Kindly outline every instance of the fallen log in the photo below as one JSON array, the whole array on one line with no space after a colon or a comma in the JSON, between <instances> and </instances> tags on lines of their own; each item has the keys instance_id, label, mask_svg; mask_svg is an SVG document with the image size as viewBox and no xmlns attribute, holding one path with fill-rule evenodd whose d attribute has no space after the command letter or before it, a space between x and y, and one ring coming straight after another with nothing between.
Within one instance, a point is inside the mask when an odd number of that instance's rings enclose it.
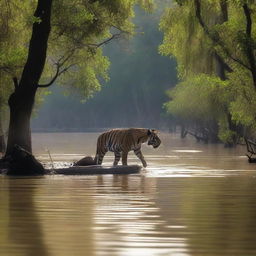
<instances>
[{"instance_id":1,"label":"fallen log","mask_svg":"<svg viewBox=\"0 0 256 256\"><path fill-rule=\"evenodd\" d=\"M105 166L95 165L92 165L88 166L74 166L66 168L50 169L46 169L46 174L52 174L57 175L55 174L68 175L91 175L110 174L130 174L139 173L142 167L137 165L133 165L125 166L121 165L115 166Z\"/></svg>"}]
</instances>

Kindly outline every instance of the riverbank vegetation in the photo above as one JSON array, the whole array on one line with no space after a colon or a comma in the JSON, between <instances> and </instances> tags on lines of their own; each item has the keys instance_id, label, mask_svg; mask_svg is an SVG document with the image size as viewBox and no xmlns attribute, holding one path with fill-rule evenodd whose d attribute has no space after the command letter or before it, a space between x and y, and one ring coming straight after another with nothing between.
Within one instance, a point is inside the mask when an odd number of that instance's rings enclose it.
<instances>
[{"instance_id":1,"label":"riverbank vegetation","mask_svg":"<svg viewBox=\"0 0 256 256\"><path fill-rule=\"evenodd\" d=\"M173 56L177 59L180 82L175 88L169 91L170 101L165 104L167 112L177 117L181 125L206 141L216 142L220 140L228 145L235 145L242 136L251 136L256 128L256 82L255 39L256 35L255 24L255 14L256 6L254 1L200 0L177 0L171 7L167 9L161 20L160 27L164 34L164 40L160 47L160 52L165 55Z\"/></svg>"}]
</instances>

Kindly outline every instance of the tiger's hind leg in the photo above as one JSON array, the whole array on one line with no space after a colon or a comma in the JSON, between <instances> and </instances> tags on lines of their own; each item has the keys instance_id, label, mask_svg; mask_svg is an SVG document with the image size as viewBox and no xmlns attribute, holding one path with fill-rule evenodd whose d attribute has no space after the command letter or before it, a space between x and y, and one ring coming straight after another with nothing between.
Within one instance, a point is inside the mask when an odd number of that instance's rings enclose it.
<instances>
[{"instance_id":1,"label":"tiger's hind leg","mask_svg":"<svg viewBox=\"0 0 256 256\"><path fill-rule=\"evenodd\" d=\"M122 165L127 165L127 162L128 152L124 152L123 150L122 155Z\"/></svg>"},{"instance_id":2,"label":"tiger's hind leg","mask_svg":"<svg viewBox=\"0 0 256 256\"><path fill-rule=\"evenodd\" d=\"M96 155L96 163L97 165L101 165L104 157L106 153L106 151L98 153Z\"/></svg>"},{"instance_id":3,"label":"tiger's hind leg","mask_svg":"<svg viewBox=\"0 0 256 256\"><path fill-rule=\"evenodd\" d=\"M115 159L113 164L114 166L118 165L118 163L121 157L121 153L117 151L115 153L114 151Z\"/></svg>"}]
</instances>

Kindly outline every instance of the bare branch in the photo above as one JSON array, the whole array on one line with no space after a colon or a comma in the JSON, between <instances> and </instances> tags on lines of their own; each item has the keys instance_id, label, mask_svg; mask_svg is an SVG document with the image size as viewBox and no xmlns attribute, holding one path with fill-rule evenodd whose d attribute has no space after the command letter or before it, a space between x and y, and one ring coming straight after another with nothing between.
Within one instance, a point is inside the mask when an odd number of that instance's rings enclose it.
<instances>
[{"instance_id":1,"label":"bare branch","mask_svg":"<svg viewBox=\"0 0 256 256\"><path fill-rule=\"evenodd\" d=\"M55 74L49 83L41 85L39 84L38 83L37 87L44 88L51 86L55 81L58 77L59 75L60 66L58 65L57 64L56 73Z\"/></svg>"},{"instance_id":2,"label":"bare branch","mask_svg":"<svg viewBox=\"0 0 256 256\"><path fill-rule=\"evenodd\" d=\"M36 87L45 88L50 87L56 80L59 76L67 71L73 66L76 64L70 64L70 65L61 70L60 71L60 67L63 65L55 65L57 66L55 75L54 76L49 83L45 84L40 84Z\"/></svg>"},{"instance_id":3,"label":"bare branch","mask_svg":"<svg viewBox=\"0 0 256 256\"><path fill-rule=\"evenodd\" d=\"M67 71L72 67L76 65L77 64L70 64L70 65L63 69L59 72L59 76Z\"/></svg>"},{"instance_id":4,"label":"bare branch","mask_svg":"<svg viewBox=\"0 0 256 256\"><path fill-rule=\"evenodd\" d=\"M54 64L56 67L56 72L52 79L51 79L49 83L45 84L38 84L37 87L44 88L51 86L56 80L59 76L65 72L71 67L75 64L72 64L65 68L61 70L61 68L73 55L76 49L74 48L72 49L71 49L69 53L68 53L66 57L65 54L59 58L57 62L54 63Z\"/></svg>"},{"instance_id":5,"label":"bare branch","mask_svg":"<svg viewBox=\"0 0 256 256\"><path fill-rule=\"evenodd\" d=\"M107 44L111 41L119 38L124 34L128 34L128 32L127 31L123 31L114 26L111 26L119 30L121 32L113 34L112 35L112 36L99 43L85 43L77 42L77 45L80 45L76 47L78 48L77 49L85 47L92 48L98 48L102 46L103 45Z\"/></svg>"},{"instance_id":6,"label":"bare branch","mask_svg":"<svg viewBox=\"0 0 256 256\"><path fill-rule=\"evenodd\" d=\"M96 44L91 44L88 46L94 46L98 48L99 47L105 44L108 44L111 40L119 38L124 32L119 32L121 33L114 34L109 38L105 40L100 43Z\"/></svg>"},{"instance_id":7,"label":"bare branch","mask_svg":"<svg viewBox=\"0 0 256 256\"><path fill-rule=\"evenodd\" d=\"M84 44L79 43L79 46L77 46L71 49L69 53L67 55L65 54L59 58L59 60L53 64L56 66L56 72L52 79L51 79L49 83L45 84L38 84L37 87L44 88L46 88L52 85L60 75L64 73L68 70L73 66L76 64L72 64L66 67L61 70L61 67L74 55L75 51L83 47L93 48L97 48L103 46L101 45L107 44L111 41L118 38L123 34L129 32L124 31L120 31L119 33L114 34L109 38L97 44L96 43ZM114 28L118 29L117 27Z\"/></svg>"}]
</instances>

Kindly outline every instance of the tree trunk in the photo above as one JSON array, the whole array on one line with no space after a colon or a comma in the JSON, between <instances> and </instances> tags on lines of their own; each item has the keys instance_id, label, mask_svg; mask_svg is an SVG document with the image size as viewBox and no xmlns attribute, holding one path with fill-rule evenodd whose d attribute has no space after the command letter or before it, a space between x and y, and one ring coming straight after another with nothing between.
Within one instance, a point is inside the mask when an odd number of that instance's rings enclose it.
<instances>
[{"instance_id":1,"label":"tree trunk","mask_svg":"<svg viewBox=\"0 0 256 256\"><path fill-rule=\"evenodd\" d=\"M2 117L0 112L0 154L4 154L6 150L5 138L5 134L2 122Z\"/></svg>"},{"instance_id":2,"label":"tree trunk","mask_svg":"<svg viewBox=\"0 0 256 256\"><path fill-rule=\"evenodd\" d=\"M19 145L27 151L32 152L31 136L30 125L30 120L33 107L34 100L36 91L34 90L33 92L27 93L23 95L24 92L16 91L11 95L9 99L10 117L9 129L8 140L6 155L9 155L12 151L15 144Z\"/></svg>"},{"instance_id":3,"label":"tree trunk","mask_svg":"<svg viewBox=\"0 0 256 256\"><path fill-rule=\"evenodd\" d=\"M253 23L251 15L252 10L249 8L248 4L245 3L243 6L244 13L246 21L246 36L245 45L246 53L249 65L250 65L250 70L252 77L253 84L256 90L256 68L254 50L254 41L252 37L252 25Z\"/></svg>"},{"instance_id":4,"label":"tree trunk","mask_svg":"<svg viewBox=\"0 0 256 256\"><path fill-rule=\"evenodd\" d=\"M33 24L32 35L30 40L27 60L19 83L18 84L17 78L14 78L15 92L9 97L10 117L9 130L6 157L12 152L15 144L16 144L28 151L32 153L30 122L31 115L34 103L35 96L40 78L44 68L46 58L48 42L51 27L50 23L51 17L52 0L38 0L37 7L34 16L41 19Z\"/></svg>"}]
</instances>

